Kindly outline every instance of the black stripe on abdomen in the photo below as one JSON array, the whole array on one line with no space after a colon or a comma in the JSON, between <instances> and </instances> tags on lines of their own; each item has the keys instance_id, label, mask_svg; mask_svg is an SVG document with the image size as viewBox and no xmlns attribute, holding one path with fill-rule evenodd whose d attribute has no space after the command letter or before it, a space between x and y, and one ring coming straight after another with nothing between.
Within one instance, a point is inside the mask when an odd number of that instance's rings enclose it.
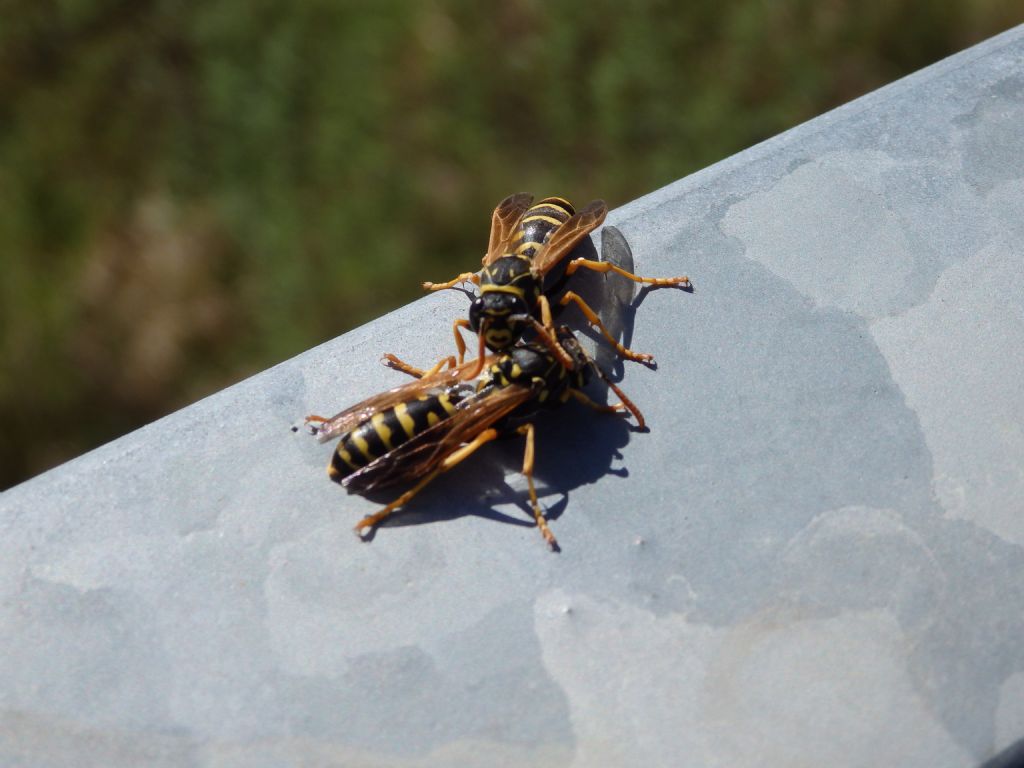
<instances>
[{"instance_id":1,"label":"black stripe on abdomen","mask_svg":"<svg viewBox=\"0 0 1024 768\"><path fill-rule=\"evenodd\" d=\"M452 398L446 393L439 395L427 395L382 411L363 422L340 438L328 470L332 479L338 481L369 464L455 412Z\"/></svg>"}]
</instances>

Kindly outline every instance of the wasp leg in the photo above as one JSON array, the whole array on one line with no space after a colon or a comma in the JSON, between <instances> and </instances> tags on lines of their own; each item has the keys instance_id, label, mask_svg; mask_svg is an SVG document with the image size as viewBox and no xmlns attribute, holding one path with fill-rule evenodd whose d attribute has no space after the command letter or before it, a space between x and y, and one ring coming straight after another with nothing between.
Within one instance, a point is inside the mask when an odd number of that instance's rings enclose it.
<instances>
[{"instance_id":1,"label":"wasp leg","mask_svg":"<svg viewBox=\"0 0 1024 768\"><path fill-rule=\"evenodd\" d=\"M392 369L408 375L414 378L421 378L426 375L426 371L411 365L402 360L392 353L386 353L382 355L381 360L386 366Z\"/></svg>"},{"instance_id":2,"label":"wasp leg","mask_svg":"<svg viewBox=\"0 0 1024 768\"><path fill-rule=\"evenodd\" d=\"M423 283L422 286L425 290L433 291L452 288L461 283L469 281L479 286L480 278L476 272L466 272L459 275L451 280L441 283L435 283L428 281Z\"/></svg>"},{"instance_id":3,"label":"wasp leg","mask_svg":"<svg viewBox=\"0 0 1024 768\"><path fill-rule=\"evenodd\" d=\"M405 362L396 356L390 353L385 353L381 358L385 365L388 367L416 378L422 378L433 375L446 366L451 369L456 367L456 361L454 356L449 356L438 361L431 369L427 370L417 368Z\"/></svg>"},{"instance_id":4,"label":"wasp leg","mask_svg":"<svg viewBox=\"0 0 1024 768\"><path fill-rule=\"evenodd\" d=\"M535 454L535 432L533 423L528 423L517 428L517 433L526 437L522 472L527 478L531 504L537 526L550 548L554 551L560 551L558 543L550 529L546 519L540 507L533 480L533 473Z\"/></svg>"},{"instance_id":5,"label":"wasp leg","mask_svg":"<svg viewBox=\"0 0 1024 768\"><path fill-rule=\"evenodd\" d=\"M573 291L568 291L560 300L560 305L566 306L571 302L576 304L583 313L588 321L600 331L622 357L637 362L650 362L654 360L653 355L635 352L625 347L614 338L608 331L600 320L597 315L581 297Z\"/></svg>"},{"instance_id":6,"label":"wasp leg","mask_svg":"<svg viewBox=\"0 0 1024 768\"><path fill-rule=\"evenodd\" d=\"M537 302L540 309L541 317L541 322L544 327L554 339L555 335L552 314L549 301L545 295L541 294L538 298Z\"/></svg>"},{"instance_id":7,"label":"wasp leg","mask_svg":"<svg viewBox=\"0 0 1024 768\"><path fill-rule=\"evenodd\" d=\"M498 437L498 431L492 427L481 433L469 443L453 452L434 470L427 475L414 486L377 513L364 517L354 528L356 534L365 540L365 530L374 528L398 509L406 504L427 485L440 474L449 470L468 457L482 446Z\"/></svg>"},{"instance_id":8,"label":"wasp leg","mask_svg":"<svg viewBox=\"0 0 1024 768\"><path fill-rule=\"evenodd\" d=\"M612 271L635 282L658 286L681 285L685 287L690 286L690 279L686 276L663 278L652 278L642 277L629 272L609 262L601 262L583 258L578 258L569 262L566 268L566 274L571 275L580 268L586 268L596 272L605 273Z\"/></svg>"},{"instance_id":9,"label":"wasp leg","mask_svg":"<svg viewBox=\"0 0 1024 768\"><path fill-rule=\"evenodd\" d=\"M464 328L468 329L471 327L469 321L464 317L453 322L452 329L458 354L458 364L461 365L464 361L467 348L466 344L460 332L459 328ZM482 356L482 345L481 347L481 358Z\"/></svg>"},{"instance_id":10,"label":"wasp leg","mask_svg":"<svg viewBox=\"0 0 1024 768\"><path fill-rule=\"evenodd\" d=\"M579 390L574 389L569 392L573 398L596 411L610 413L620 412L627 409L624 403L621 402L613 405L603 405L596 402Z\"/></svg>"},{"instance_id":11,"label":"wasp leg","mask_svg":"<svg viewBox=\"0 0 1024 768\"><path fill-rule=\"evenodd\" d=\"M480 333L477 334L476 355L476 365L461 375L463 381L468 381L477 377L483 369L483 351L485 340L484 332L486 325L480 327ZM462 338L456 331L456 337L461 342ZM457 326L460 321L456 321Z\"/></svg>"},{"instance_id":12,"label":"wasp leg","mask_svg":"<svg viewBox=\"0 0 1024 768\"><path fill-rule=\"evenodd\" d=\"M308 430L311 435L316 435L320 433L321 427L314 425L324 424L330 421L330 418L312 414L306 416L304 419L303 424ZM297 426L293 426L291 431L296 432L300 429Z\"/></svg>"},{"instance_id":13,"label":"wasp leg","mask_svg":"<svg viewBox=\"0 0 1024 768\"><path fill-rule=\"evenodd\" d=\"M601 380L620 398L620 405L629 411L636 419L638 423L637 428L640 430L645 430L646 426L644 417L638 408L626 394L613 382L608 377L595 362L591 360L592 369L596 372Z\"/></svg>"},{"instance_id":14,"label":"wasp leg","mask_svg":"<svg viewBox=\"0 0 1024 768\"><path fill-rule=\"evenodd\" d=\"M534 327L537 334L537 339L543 343L562 366L567 370L572 370L574 363L571 357L564 349L550 334L541 323L533 319Z\"/></svg>"},{"instance_id":15,"label":"wasp leg","mask_svg":"<svg viewBox=\"0 0 1024 768\"><path fill-rule=\"evenodd\" d=\"M571 396L580 402L597 411L611 413L627 411L637 419L639 429L645 429L645 421L642 414L633 402L615 385L602 377L608 385L620 398L620 402L613 405L602 405L594 401L578 390L571 390Z\"/></svg>"},{"instance_id":16,"label":"wasp leg","mask_svg":"<svg viewBox=\"0 0 1024 768\"><path fill-rule=\"evenodd\" d=\"M553 324L553 320L549 301L543 294L538 297L538 304L541 316L541 321L531 318L533 326L539 340L543 343L562 366L567 370L571 370L574 365L572 358L558 342L556 333Z\"/></svg>"},{"instance_id":17,"label":"wasp leg","mask_svg":"<svg viewBox=\"0 0 1024 768\"><path fill-rule=\"evenodd\" d=\"M458 354L457 362L454 356L444 357L429 370L420 369L407 363L391 353L385 353L381 358L385 365L415 378L422 378L438 372L446 365L449 369L453 369L464 362L467 346L458 328L470 328L469 320L464 319L454 321L452 328ZM479 371L473 375L478 375Z\"/></svg>"}]
</instances>

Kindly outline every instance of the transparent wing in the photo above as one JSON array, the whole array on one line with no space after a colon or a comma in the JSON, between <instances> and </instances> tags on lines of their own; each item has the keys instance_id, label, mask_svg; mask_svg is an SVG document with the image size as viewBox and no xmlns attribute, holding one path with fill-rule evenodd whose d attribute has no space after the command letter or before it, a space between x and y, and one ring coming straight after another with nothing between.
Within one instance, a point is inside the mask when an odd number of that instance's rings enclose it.
<instances>
[{"instance_id":1,"label":"transparent wing","mask_svg":"<svg viewBox=\"0 0 1024 768\"><path fill-rule=\"evenodd\" d=\"M343 434L380 411L423 395L440 391L463 380L463 374L477 367L479 362L474 358L453 369L443 370L429 376L411 381L401 386L379 393L336 414L323 422L314 424L318 441L324 442ZM489 354L484 361L485 370L496 356Z\"/></svg>"},{"instance_id":2,"label":"transparent wing","mask_svg":"<svg viewBox=\"0 0 1024 768\"><path fill-rule=\"evenodd\" d=\"M489 242L487 251L483 259L483 265L487 266L505 254L508 242L520 221L532 202L534 196L524 193L518 193L508 197L497 206L492 215L492 222Z\"/></svg>"},{"instance_id":3,"label":"transparent wing","mask_svg":"<svg viewBox=\"0 0 1024 768\"><path fill-rule=\"evenodd\" d=\"M344 479L342 483L349 491L367 492L393 484L418 478L438 467L448 456L531 398L533 392L528 387L510 385L496 390L486 391L460 404L455 414L412 438Z\"/></svg>"},{"instance_id":4,"label":"transparent wing","mask_svg":"<svg viewBox=\"0 0 1024 768\"><path fill-rule=\"evenodd\" d=\"M573 250L580 241L603 222L607 214L607 206L603 200L594 200L554 231L547 243L533 258L534 267L541 274L545 274Z\"/></svg>"},{"instance_id":5,"label":"transparent wing","mask_svg":"<svg viewBox=\"0 0 1024 768\"><path fill-rule=\"evenodd\" d=\"M599 317L610 335L615 339L622 340L627 328L627 321L630 316L630 306L636 292L635 283L613 272L603 275L603 290L600 305ZM601 232L601 260L612 264L630 273L635 272L633 255L630 246L619 229L611 225L606 225ZM620 359L614 348L606 344L598 344L593 350L589 350L596 360L597 365L604 370L610 370L620 364Z\"/></svg>"}]
</instances>

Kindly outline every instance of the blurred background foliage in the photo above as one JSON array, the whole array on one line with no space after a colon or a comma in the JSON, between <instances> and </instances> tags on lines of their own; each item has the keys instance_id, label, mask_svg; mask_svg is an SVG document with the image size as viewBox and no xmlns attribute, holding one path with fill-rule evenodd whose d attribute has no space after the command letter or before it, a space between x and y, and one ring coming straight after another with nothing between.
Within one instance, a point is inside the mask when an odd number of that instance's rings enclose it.
<instances>
[{"instance_id":1,"label":"blurred background foliage","mask_svg":"<svg viewBox=\"0 0 1024 768\"><path fill-rule=\"evenodd\" d=\"M657 0L567 2L448 0L204 0L0 0L0 489L420 296L419 283L471 268L484 248L492 206L514 190L621 204L1024 20L1024 6L1002 0L708 0L686 3Z\"/></svg>"}]
</instances>

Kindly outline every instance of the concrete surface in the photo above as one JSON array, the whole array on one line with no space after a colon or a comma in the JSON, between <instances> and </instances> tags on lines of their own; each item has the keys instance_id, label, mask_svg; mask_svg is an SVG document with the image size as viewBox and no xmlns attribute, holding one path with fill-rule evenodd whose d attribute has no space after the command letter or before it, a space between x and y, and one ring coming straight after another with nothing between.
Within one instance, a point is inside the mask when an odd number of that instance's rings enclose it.
<instances>
[{"instance_id":1,"label":"concrete surface","mask_svg":"<svg viewBox=\"0 0 1024 768\"><path fill-rule=\"evenodd\" d=\"M425 298L0 495L0 763L6 766L123 765L268 766L976 766L1012 747L1024 732L1024 74L1024 27L1018 28L612 212L642 274L690 274L696 292L654 291L638 297L631 345L658 355L658 370L626 364L621 384L650 420L649 434L575 406L547 415L538 434L538 479L563 553L550 554L529 522L518 440L494 446L429 488L411 511L364 545L350 527L378 504L346 493L324 475L331 448L288 428L306 412L333 412L402 379L377 363L382 350L425 362L450 349L449 323L469 302L455 291Z\"/></svg>"}]
</instances>

